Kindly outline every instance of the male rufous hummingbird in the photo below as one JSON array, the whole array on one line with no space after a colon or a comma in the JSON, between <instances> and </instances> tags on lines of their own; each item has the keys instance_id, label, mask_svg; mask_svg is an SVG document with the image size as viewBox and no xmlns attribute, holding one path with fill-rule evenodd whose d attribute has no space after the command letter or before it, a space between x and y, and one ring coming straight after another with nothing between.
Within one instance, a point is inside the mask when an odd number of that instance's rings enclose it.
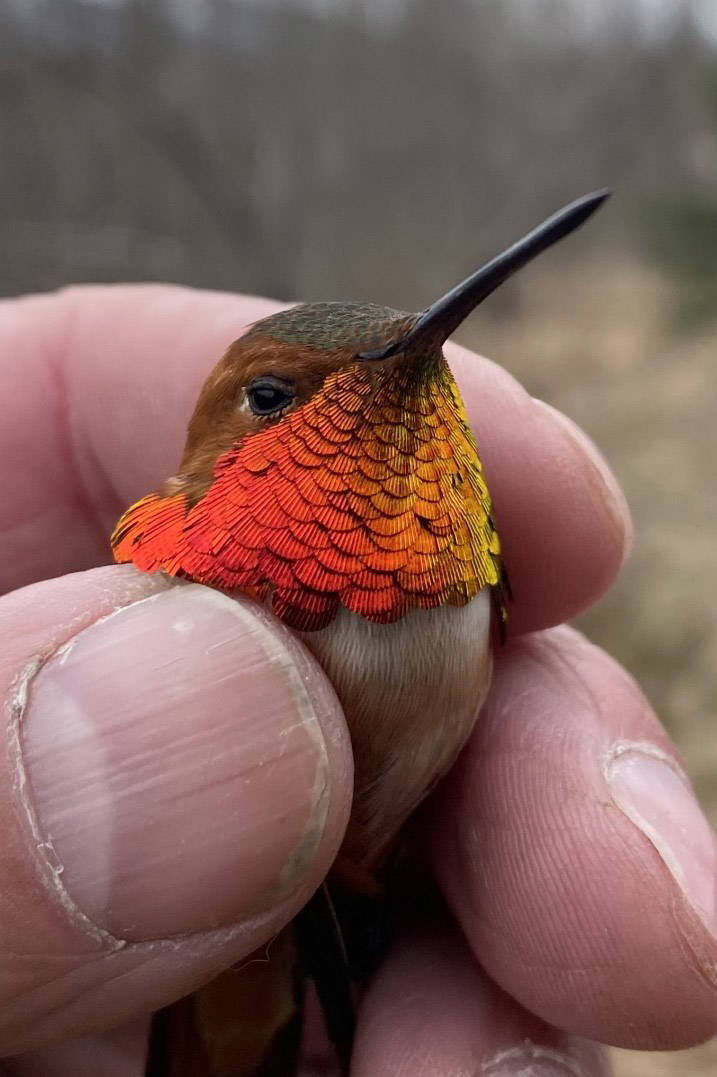
<instances>
[{"instance_id":1,"label":"male rufous hummingbird","mask_svg":"<svg viewBox=\"0 0 717 1077\"><path fill-rule=\"evenodd\" d=\"M207 379L192 416L179 472L123 513L111 538L115 560L253 597L298 634L324 668L342 704L354 748L355 784L350 821L328 887L371 893L406 820L453 763L469 735L491 679L491 596L502 633L506 618L507 577L483 469L457 386L442 352L442 345L478 304L522 266L584 222L608 196L598 191L567 206L419 314L407 313L372 304L332 302L299 305L264 318L233 342ZM241 972L212 984L178 1006L184 1022L165 1020L161 1037L155 1032L153 1073L248 1077L255 1074L290 1074L286 1033L294 1011L295 948L278 940L265 963L247 966L252 1006L265 997L270 1012L248 1025L242 1014ZM350 1019L327 1012L329 1027L347 1069L351 1035ZM304 930L297 955L319 982L323 971ZM316 982L326 1010L342 994Z\"/></svg>"}]
</instances>

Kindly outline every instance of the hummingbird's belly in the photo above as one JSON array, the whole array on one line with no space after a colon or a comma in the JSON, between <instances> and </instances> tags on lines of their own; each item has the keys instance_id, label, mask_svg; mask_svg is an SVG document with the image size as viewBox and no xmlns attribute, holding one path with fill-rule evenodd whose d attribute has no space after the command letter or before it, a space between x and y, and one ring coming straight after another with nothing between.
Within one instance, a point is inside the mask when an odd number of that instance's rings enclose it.
<instances>
[{"instance_id":1,"label":"hummingbird's belly","mask_svg":"<svg viewBox=\"0 0 717 1077\"><path fill-rule=\"evenodd\" d=\"M355 864L371 868L394 838L398 830L439 778L449 769L469 735L489 687L492 667L490 635L491 603L487 586L466 607L442 606L432 610L414 610L395 623L381 626L342 609L328 628L302 636L325 670L341 701L351 733L355 760L355 786L351 819L341 853Z\"/></svg>"}]
</instances>

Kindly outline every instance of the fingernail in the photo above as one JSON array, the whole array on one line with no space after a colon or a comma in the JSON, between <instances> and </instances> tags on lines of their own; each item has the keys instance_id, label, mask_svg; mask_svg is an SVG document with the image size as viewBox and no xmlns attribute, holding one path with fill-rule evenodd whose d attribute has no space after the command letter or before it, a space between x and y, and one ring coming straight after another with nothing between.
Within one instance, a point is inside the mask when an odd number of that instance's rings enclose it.
<instances>
[{"instance_id":1,"label":"fingernail","mask_svg":"<svg viewBox=\"0 0 717 1077\"><path fill-rule=\"evenodd\" d=\"M326 819L329 785L328 760L319 711L332 703L311 701L291 648L259 611L199 585L178 586L122 609L83 631L44 664L30 682L20 729L28 816L42 857L64 906L119 939L161 938L237 922L270 908L300 884L317 848Z\"/></svg>"},{"instance_id":2,"label":"fingernail","mask_svg":"<svg viewBox=\"0 0 717 1077\"><path fill-rule=\"evenodd\" d=\"M623 563L628 557L632 548L634 537L634 528L630 511L625 496L610 467L597 447L581 428L563 413L539 398L533 398L534 404L548 413L553 421L562 428L565 432L576 444L593 465L595 479L602 501L622 536L623 550Z\"/></svg>"},{"instance_id":3,"label":"fingernail","mask_svg":"<svg viewBox=\"0 0 717 1077\"><path fill-rule=\"evenodd\" d=\"M689 783L669 757L654 746L630 743L615 745L607 764L606 777L615 803L651 842L683 893L713 933L717 933L717 841L695 798Z\"/></svg>"}]
</instances>

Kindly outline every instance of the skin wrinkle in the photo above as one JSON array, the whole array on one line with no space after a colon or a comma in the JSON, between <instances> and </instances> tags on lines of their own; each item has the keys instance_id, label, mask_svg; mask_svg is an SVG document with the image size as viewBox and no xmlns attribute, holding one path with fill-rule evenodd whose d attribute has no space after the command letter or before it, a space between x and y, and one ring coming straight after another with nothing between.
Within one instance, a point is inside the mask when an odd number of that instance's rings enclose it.
<instances>
[{"instance_id":1,"label":"skin wrinkle","mask_svg":"<svg viewBox=\"0 0 717 1077\"><path fill-rule=\"evenodd\" d=\"M497 1063L504 1063L507 1056L525 1060L527 1044L563 1056L584 1066L585 1077L604 1072L597 1065L598 1051L592 1046L548 1026L538 1018L521 1010L466 953L464 939L448 920L443 924L432 917L423 920L417 938L413 932L398 942L370 988L359 1029L357 1069L362 1075L399 1071L408 1074L419 1072L477 1077L485 1071L496 1075ZM387 1043L384 1067L377 1046L379 1038ZM519 1071L507 1065L497 1071L502 1075ZM434 1068L427 1063L435 1058Z\"/></svg>"},{"instance_id":2,"label":"skin wrinkle","mask_svg":"<svg viewBox=\"0 0 717 1077\"><path fill-rule=\"evenodd\" d=\"M585 450L585 458L590 466L580 481L592 487L596 495L595 500L603 508L606 520L616 540L614 548L621 549L621 564L625 563L631 552L634 540L634 530L626 499L607 466L601 469L592 455L599 452L592 442L569 417L539 398L531 397L533 404L548 414L581 449ZM623 511L618 512L618 504Z\"/></svg>"},{"instance_id":3,"label":"skin wrinkle","mask_svg":"<svg viewBox=\"0 0 717 1077\"><path fill-rule=\"evenodd\" d=\"M61 993L56 1004L44 1003L43 1010L45 1014L58 1012L69 1003L70 999L66 987L71 976L75 972L80 971L84 972L87 967L100 962L105 962L113 953L120 952L115 950L98 952L94 954L84 954L76 955L81 964L68 973L66 969L60 969L60 977L49 977L39 983L35 983L25 991L14 991L12 1000L14 1006L23 1005L26 1001L31 1003L38 990L56 985L61 986ZM54 960L58 965L75 955L67 952L60 956L53 956ZM96 985L92 984L86 989L77 992L71 997L79 998L88 992L96 990ZM137 944L128 943L125 952ZM36 962L36 955L29 955L30 959Z\"/></svg>"},{"instance_id":4,"label":"skin wrinkle","mask_svg":"<svg viewBox=\"0 0 717 1077\"><path fill-rule=\"evenodd\" d=\"M81 990L75 991L70 997L66 991L67 977L63 976L58 985L61 989L54 1003L44 1005L43 1012L47 1015L59 1015L63 1013L71 1002L77 1003L89 995L97 995L98 985L91 984ZM100 990L118 983L131 974L131 972L105 979L100 986ZM35 988L23 995L16 995L13 1002L22 1002L25 998L31 1003ZM102 959L106 961L110 955L96 955L92 960L96 962ZM47 981L49 985L53 981Z\"/></svg>"},{"instance_id":5,"label":"skin wrinkle","mask_svg":"<svg viewBox=\"0 0 717 1077\"><path fill-rule=\"evenodd\" d=\"M7 549L21 544L15 540L22 537L24 545L29 545L28 540L34 540L38 523L43 517L35 515L23 520L16 520L10 525L0 529L0 537L2 548ZM13 589L12 587L4 590L0 586L0 597ZM46 527L46 531L51 532L55 529Z\"/></svg>"},{"instance_id":6,"label":"skin wrinkle","mask_svg":"<svg viewBox=\"0 0 717 1077\"><path fill-rule=\"evenodd\" d=\"M708 986L717 991L717 963L713 957L706 958L706 953L713 952L714 942L712 934L686 895L684 874L680 863L673 858L670 848L644 819L631 806L621 803L620 797L615 797L614 802L623 815L630 819L651 845L657 858L677 884L678 890L673 892L670 904L671 917L685 957ZM624 740L616 742L605 756L603 774L609 784L612 766L624 755L631 752L647 755L669 767L690 790L690 782L684 770L675 759L649 742Z\"/></svg>"},{"instance_id":7,"label":"skin wrinkle","mask_svg":"<svg viewBox=\"0 0 717 1077\"><path fill-rule=\"evenodd\" d=\"M566 762L571 762L575 771L575 748L584 749L582 766L591 767L593 753L590 749L593 740L601 750L596 761L600 767L599 779L594 781L595 789L589 788L589 807L596 835L602 846L595 847L591 829L580 833L580 844L590 861L582 872L589 886L579 888L585 891L588 902L585 918L589 921L589 903L595 900L595 887L590 888L590 878L594 873L595 858L599 860L612 855L631 864L629 886L634 893L656 893L662 895L664 911L671 907L676 924L675 934L666 945L671 951L674 963L680 934L685 935L685 920L679 924L680 906L667 892L668 881L660 882L657 873L662 874L664 868L658 868L654 851L635 835L609 796L604 783L603 771L605 755L616 746L618 754L625 743L619 735L636 731L638 742L640 731L647 735L642 743L648 745L648 752L659 757L662 753L659 729L650 730L650 723L654 720L641 697L637 695L633 680L621 671L612 678L614 691L610 690L611 678L598 678L594 684L589 672L600 672L599 652L586 644L583 652L579 639L564 629L556 641L568 652L560 655L557 663L552 660L547 640L524 641L528 660L519 679L529 680L533 670L540 675L541 683L547 678L547 695L551 695L550 681L562 688L561 695L571 700L578 699L578 705L574 719L579 720L581 699L596 726L585 731L585 722L580 723L581 737L584 743L573 746L566 742ZM610 1023L610 1011L614 1004L614 995L610 988L610 979L622 975L629 975L629 958L626 954L622 964L610 956L619 957L619 940L615 939L610 945L611 928L607 925L605 938L589 929L589 924L582 931L582 938L590 943L593 950L597 949L597 960L586 961L570 959L571 948L568 944L575 936L562 925L561 930L565 955L560 952L560 960L536 962L534 953L531 961L524 965L520 978L524 981L544 981L543 991L555 998L565 997L566 975L571 986L569 990L583 996L583 1005L591 1007L594 1017L590 1027L595 1028L595 1020ZM515 955L516 939L518 944L525 933L528 922L524 906L526 895L520 915L522 922L520 929L515 927L511 937L507 937L500 924L486 923L485 915L478 919L475 912L476 901L471 906L471 922L476 924L477 938L486 940L491 951L505 956L506 950ZM699 970L714 992L712 977L714 973L713 957L714 946L693 914L687 911L687 921L690 937L684 946L686 960L690 967L705 961L707 967ZM666 1027L664 1017L658 1014L653 1018L647 1011L634 1026L637 1031L630 1036L632 1046L646 1046L646 1041L664 1046L675 1045L675 1029ZM531 719L530 738L533 742L542 740L543 747L539 752L549 750L554 740L546 741ZM543 817L552 821L556 808L559 816L562 809L559 801L552 806L548 802L544 807ZM548 765L555 768L561 776L564 766L559 759L550 764L548 756ZM508 750L514 741L520 746L520 733L517 729L507 744ZM557 836L553 832L549 851L559 853L554 844ZM538 927L543 927L543 910L535 916ZM581 881L569 877L565 883L572 888ZM512 978L502 985L515 989L515 982ZM679 1045L687 1045L691 1040L687 1033ZM497 968L492 959L489 963L494 976ZM499 886L511 888L503 877ZM517 651L515 656L522 665L523 656ZM529 694L527 700L528 713L532 714ZM503 694L499 683L497 704ZM553 968L553 974L545 975L545 968ZM510 858L510 848L504 848L505 856ZM484 730L486 740L490 739L490 730ZM546 737L552 733L550 726L546 726ZM493 724L496 716L492 713L488 720ZM625 706L624 722L620 711ZM496 779L489 776L487 780L492 784ZM473 801L469 799L468 806L473 807ZM488 910L494 904L489 899ZM621 915L625 915L627 910L621 909ZM559 834L564 833L558 824ZM542 654L544 665L540 667ZM495 935L493 941L488 933ZM679 764L671 763L678 769Z\"/></svg>"},{"instance_id":8,"label":"skin wrinkle","mask_svg":"<svg viewBox=\"0 0 717 1077\"><path fill-rule=\"evenodd\" d=\"M8 1031L20 1014L27 1014L28 1008L37 1007L36 997L39 991L45 1039L53 1036L52 1024L46 1022L46 1014L58 1014L61 1033L66 1034L64 1021L71 1003L81 1002L88 997L94 1000L108 992L113 1000L113 1015L117 1023L137 1015L134 997L148 978L146 971L154 963L161 965L176 952L182 955L181 969L175 969L174 995L188 993L240 959L239 943L246 947L246 936L251 934L254 949L261 944L261 935L269 939L276 934L275 925L287 919L296 902L296 895L269 911L253 916L250 920L219 928L160 939L128 943L124 949L84 956L82 963L68 970L60 977L41 984L35 984L26 991L14 994L11 1007L0 1008L0 1035L5 1035L6 1053L13 1054L29 1050L34 1043L26 1036L15 1042L9 1039ZM123 980L127 982L124 1010L118 1011L113 985ZM84 977L94 964L100 979L81 984L74 983L78 977ZM96 1017L89 1024L85 1017L85 1024L76 1030L76 1035L102 1027ZM112 973L111 965L122 966L116 975ZM47 989L54 993L57 1001L48 998ZM192 970L190 975L183 974L183 970ZM311 896L305 892L304 900Z\"/></svg>"},{"instance_id":9,"label":"skin wrinkle","mask_svg":"<svg viewBox=\"0 0 717 1077\"><path fill-rule=\"evenodd\" d=\"M568 655L556 650L546 641L533 639L529 652L521 654L521 661L526 661L537 669L541 683L544 683L546 674L561 688L568 691L571 696L583 695L587 709L599 717L603 707L591 687L579 673L579 662L574 666L570 664ZM524 966L544 973L548 969L558 973L566 971L582 976L601 970L608 970L614 967L614 961L592 962L588 965L583 962L542 962L538 965L527 961L523 958ZM561 865L570 862L572 845L568 828L562 841L562 832L552 836L558 847L551 846L551 860ZM503 938L505 943L515 949L517 944L514 932L510 932L487 917L476 915L481 903L476 901L473 914L475 921L481 923L490 930L493 935ZM623 835L621 828L615 828L610 840L617 838L628 854L632 846L629 838ZM576 921L576 941L585 935L584 927L585 915L580 915ZM577 781L568 792L584 794L584 787ZM573 641L572 634L566 631L557 630L563 638L562 642ZM520 876L522 864L507 858ZM526 688L522 698L530 698L531 693ZM541 801L537 801L536 807L539 813L543 806ZM607 793L605 799L607 804L612 804ZM579 658L579 653L573 644L572 648ZM652 750L658 755L660 751L653 746ZM518 788L512 792L516 795L522 790ZM594 823L600 829L599 820ZM510 796L509 791L502 800ZM572 934L567 933L567 937L572 938Z\"/></svg>"},{"instance_id":10,"label":"skin wrinkle","mask_svg":"<svg viewBox=\"0 0 717 1077\"><path fill-rule=\"evenodd\" d=\"M55 383L57 399L53 401L54 406L53 411L56 417L56 429L68 449L69 443L64 435L67 408L63 408L64 386L61 371L63 357L67 352L66 343L69 336L71 317L71 313L68 309L63 319L58 319L57 332L51 343L45 339L45 334L41 332L38 338L43 342L40 351L45 353L47 370ZM32 516L21 522L13 521L15 525L0 532L6 539L27 527L32 534L37 528L37 524L42 522L45 513ZM85 503L79 492L75 500L80 510L85 509L91 512L91 506ZM6 300L8 306L14 301ZM44 327L44 322L39 320L40 324Z\"/></svg>"},{"instance_id":11,"label":"skin wrinkle","mask_svg":"<svg viewBox=\"0 0 717 1077\"><path fill-rule=\"evenodd\" d=\"M54 628L55 635L50 636L45 655L39 656L43 661L52 654L62 651L68 653L67 646L81 631L100 620L124 608L137 602L164 592L171 585L167 578L159 574L153 577L143 576L131 568L106 566L94 571L98 577L107 578L110 574L116 578L120 572L126 585L122 593L122 601L117 600L117 588L112 588L103 584L85 598L84 602L77 603L73 614L68 610L61 623L61 632ZM107 613L97 617L88 616L87 611L88 600L93 599L92 605L107 605L113 603ZM15 593L28 593L37 584L30 584Z\"/></svg>"},{"instance_id":12,"label":"skin wrinkle","mask_svg":"<svg viewBox=\"0 0 717 1077\"><path fill-rule=\"evenodd\" d=\"M64 324L58 337L48 349L48 367L55 380L57 395L58 434L66 452L69 463L67 474L71 475L75 501L79 509L78 516L82 515L91 522L100 550L107 548L106 530L102 522L98 508L84 481L74 430L72 401L68 386L68 368L71 355L71 343L76 331L79 309L73 304L68 303L65 308Z\"/></svg>"},{"instance_id":13,"label":"skin wrinkle","mask_svg":"<svg viewBox=\"0 0 717 1077\"><path fill-rule=\"evenodd\" d=\"M506 1077L509 1073L514 1072L513 1063L546 1061L552 1064L560 1066L561 1071L572 1077L584 1077L583 1067L573 1058L560 1051L537 1044L526 1038L522 1044L498 1052L493 1058L482 1063L479 1073L485 1077ZM508 1062L510 1068L504 1067Z\"/></svg>"},{"instance_id":14,"label":"skin wrinkle","mask_svg":"<svg viewBox=\"0 0 717 1077\"><path fill-rule=\"evenodd\" d=\"M585 709L597 711L596 701L590 697L587 686L576 670L565 661L561 662L563 670L554 669L555 651L549 644L533 637L530 642L530 650L518 645L520 662L535 668L538 674L537 683L540 687L526 687L516 696L505 702L496 714L491 715L491 727L495 728L500 725L500 718L519 709L527 701L534 716L530 729L526 729L525 736L528 742L525 751L532 756L535 750L534 743L535 731L543 728L540 718L540 711L536 709L545 693L543 687L546 680L545 673L549 674L551 680L560 688L566 687L560 673L567 673L571 682L571 688L579 688L593 706ZM584 784L578 780L571 781L567 773L561 774L562 788L565 793L584 794ZM557 744L552 729L549 734L551 746ZM539 647L547 660L541 661L541 657L534 652ZM571 730L566 730L564 734L566 740L571 734ZM518 753L513 748L510 753L514 756ZM559 741L556 746L561 747L563 742ZM542 710L547 706L543 702Z\"/></svg>"},{"instance_id":15,"label":"skin wrinkle","mask_svg":"<svg viewBox=\"0 0 717 1077\"><path fill-rule=\"evenodd\" d=\"M564 651L557 648L546 638L531 638L531 649L521 655L521 659L532 664L541 673L537 683L545 682L547 674L556 686L568 692L577 690L589 706L585 707L599 716L602 707L592 688L579 673L579 664L572 665ZM578 652L573 643L574 638L571 632L558 627L550 631L551 640L557 638L563 643L569 640L572 650L578 657ZM585 637L579 636L582 641L586 642Z\"/></svg>"},{"instance_id":16,"label":"skin wrinkle","mask_svg":"<svg viewBox=\"0 0 717 1077\"><path fill-rule=\"evenodd\" d=\"M62 301L67 310L65 331L55 364L58 387L62 404L61 412L64 420L63 436L67 449L76 488L99 540L101 549L109 556L109 545L106 522L103 518L101 505L105 503L112 514L122 503L122 497L110 478L108 471L102 464L82 423L78 426L75 422L74 394L70 390L70 364L73 353L71 345L76 336L80 310L74 300L82 295L81 289L66 286L55 293ZM92 493L82 461L90 464L99 489Z\"/></svg>"},{"instance_id":17,"label":"skin wrinkle","mask_svg":"<svg viewBox=\"0 0 717 1077\"><path fill-rule=\"evenodd\" d=\"M549 641L532 637L530 650L521 654L521 661L531 663L538 673L538 682L545 683L547 674L556 686L576 698L583 696L585 709L593 714L596 718L600 718L604 709L604 701L600 700L589 680L581 675L579 661L572 666L565 651L554 647ZM551 630L551 638L559 637L562 643L569 641L576 658L580 657L572 632L567 629L557 628ZM580 794L584 792L584 784L576 779L571 784L567 770L563 775L563 788L566 793ZM527 688L515 700L530 699L531 690ZM597 650L586 638L580 635L580 640L590 648ZM609 806L613 803L606 790L604 806ZM544 695L542 689L535 690L535 694ZM538 716L533 724L540 727ZM570 730L565 730L565 737L570 736ZM536 654L536 649L540 649L541 655ZM653 746L655 753L660 751Z\"/></svg>"},{"instance_id":18,"label":"skin wrinkle","mask_svg":"<svg viewBox=\"0 0 717 1077\"><path fill-rule=\"evenodd\" d=\"M714 993L717 999L717 960L714 954L714 938L706 929L702 920L682 894L676 894L671 903L670 910L673 922L676 928L683 955L702 980Z\"/></svg>"},{"instance_id":19,"label":"skin wrinkle","mask_svg":"<svg viewBox=\"0 0 717 1077\"><path fill-rule=\"evenodd\" d=\"M70 1002L80 1000L88 994L96 992L98 986L92 985L85 989L75 992L70 996L66 991L67 977L63 976L61 980L62 990L54 1004L45 1004L43 1010L46 1015L60 1014ZM16 994L13 1000L15 1004L24 1000L32 1001L36 988L34 987L23 994ZM95 955L91 960L97 962L108 955ZM56 981L48 980L44 986L49 986Z\"/></svg>"}]
</instances>

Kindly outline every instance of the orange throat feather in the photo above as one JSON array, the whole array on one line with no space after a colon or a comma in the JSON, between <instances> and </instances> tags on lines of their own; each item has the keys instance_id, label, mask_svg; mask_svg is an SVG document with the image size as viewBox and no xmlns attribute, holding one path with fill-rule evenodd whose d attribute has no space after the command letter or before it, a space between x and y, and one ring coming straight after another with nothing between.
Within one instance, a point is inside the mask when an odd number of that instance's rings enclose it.
<instances>
[{"instance_id":1,"label":"orange throat feather","mask_svg":"<svg viewBox=\"0 0 717 1077\"><path fill-rule=\"evenodd\" d=\"M272 613L296 630L311 631L326 627L341 606L378 624L398 620L408 609L467 604L486 584L494 587L502 610L500 546L478 452L455 381L441 354L417 364L397 364L380 371L356 362L328 374L321 388L308 400L276 421L244 437L216 459L211 482L198 500L185 491L186 477L177 475L164 489L133 504L119 520L111 540L116 560L228 590L239 589L270 605Z\"/></svg>"}]
</instances>

